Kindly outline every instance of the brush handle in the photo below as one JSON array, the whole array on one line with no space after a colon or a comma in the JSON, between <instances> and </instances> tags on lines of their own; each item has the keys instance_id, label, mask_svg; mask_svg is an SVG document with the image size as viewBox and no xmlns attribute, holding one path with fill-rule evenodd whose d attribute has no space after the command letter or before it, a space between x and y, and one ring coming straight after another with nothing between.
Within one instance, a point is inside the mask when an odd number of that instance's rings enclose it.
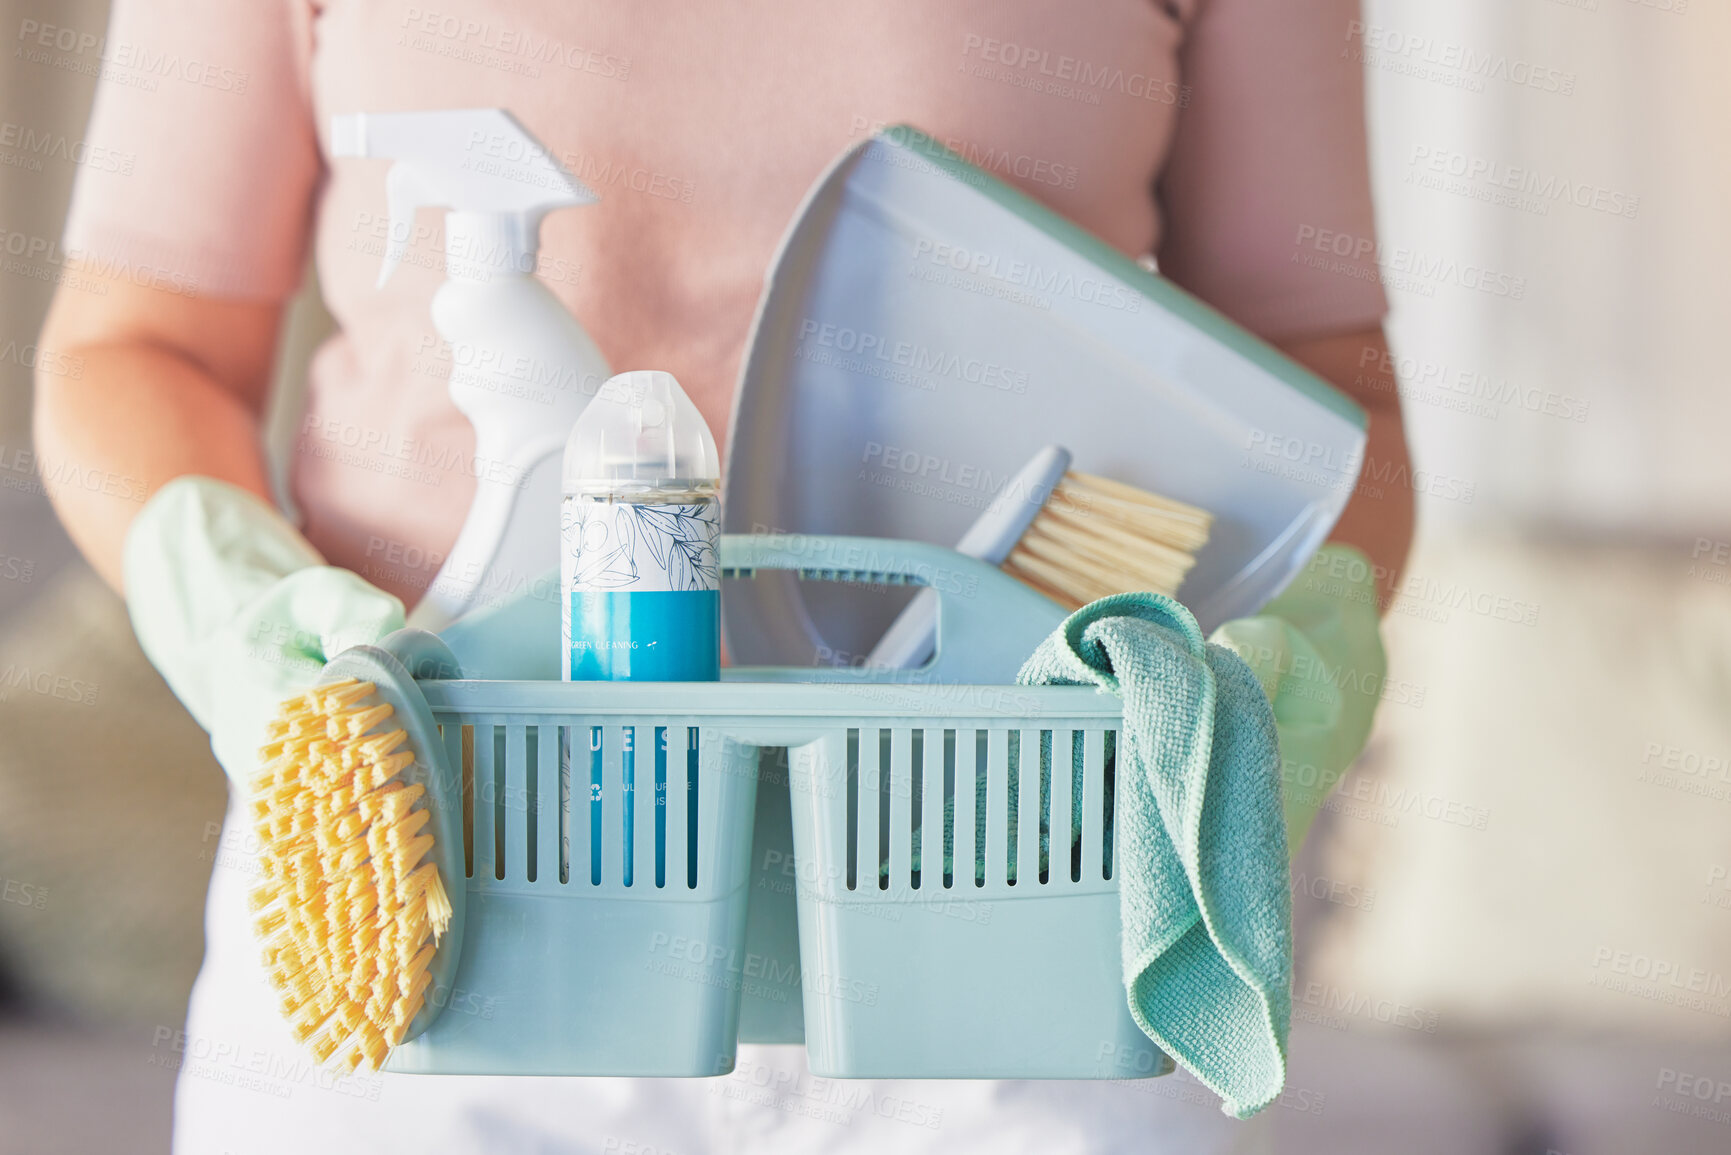
<instances>
[{"instance_id":1,"label":"brush handle","mask_svg":"<svg viewBox=\"0 0 1731 1155\"><path fill-rule=\"evenodd\" d=\"M1040 450L1002 489L982 515L969 527L955 547L958 553L999 566L1029 527L1071 464L1071 454L1061 446L1051 445ZM923 666L934 653L937 634L938 595L930 588L920 591L890 625L869 656L868 667L905 669Z\"/></svg>"}]
</instances>

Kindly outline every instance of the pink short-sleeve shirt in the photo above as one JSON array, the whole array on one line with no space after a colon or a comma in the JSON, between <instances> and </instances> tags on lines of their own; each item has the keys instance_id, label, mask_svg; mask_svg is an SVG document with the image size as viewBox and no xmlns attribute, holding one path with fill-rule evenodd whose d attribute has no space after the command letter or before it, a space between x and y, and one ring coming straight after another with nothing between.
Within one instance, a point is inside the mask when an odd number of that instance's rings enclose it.
<instances>
[{"instance_id":1,"label":"pink short-sleeve shirt","mask_svg":"<svg viewBox=\"0 0 1731 1155\"><path fill-rule=\"evenodd\" d=\"M308 538L329 558L413 602L455 537L473 491L471 432L444 392L450 363L427 314L443 270L441 214L422 211L407 260L382 291L374 288L385 236L383 162L327 161L332 113L485 106L507 107L603 200L546 218L540 275L589 330L615 368L668 368L685 384L717 433L724 430L750 320L773 249L810 183L842 149L884 123L912 122L1132 256L1155 253L1165 274L1270 340L1353 330L1377 323L1386 306L1379 286L1300 261L1303 229L1373 236L1359 66L1343 49L1357 0L1092 0L1085 5L1029 0L751 0L632 3L556 0L116 0L88 143L134 154L127 172L88 167L79 178L64 243L69 253L181 291L275 301L295 292L310 248L338 331L316 353L291 479Z\"/></svg>"}]
</instances>

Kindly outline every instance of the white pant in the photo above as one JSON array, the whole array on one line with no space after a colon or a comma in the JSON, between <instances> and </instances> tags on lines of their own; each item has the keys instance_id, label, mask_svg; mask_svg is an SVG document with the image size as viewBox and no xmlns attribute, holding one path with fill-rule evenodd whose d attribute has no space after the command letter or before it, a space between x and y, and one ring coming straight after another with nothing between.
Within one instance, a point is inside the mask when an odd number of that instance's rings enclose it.
<instances>
[{"instance_id":1,"label":"white pant","mask_svg":"<svg viewBox=\"0 0 1731 1155\"><path fill-rule=\"evenodd\" d=\"M420 1155L462 1155L611 1152L623 1155L809 1155L816 1152L1128 1153L1201 1155L1268 1150L1268 1113L1246 1124L1231 1120L1193 1084L1169 1078L1120 1082L1054 1081L880 1081L819 1079L807 1073L803 1047L742 1045L734 1074L716 1079L562 1078L340 1074L323 1070L291 1036L266 982L244 907L252 859L237 853L222 855L212 879L206 917L207 949L183 1036L159 1037L152 1061L178 1067L174 1148L176 1155L287 1155L404 1152ZM245 829L232 813L228 831Z\"/></svg>"}]
</instances>

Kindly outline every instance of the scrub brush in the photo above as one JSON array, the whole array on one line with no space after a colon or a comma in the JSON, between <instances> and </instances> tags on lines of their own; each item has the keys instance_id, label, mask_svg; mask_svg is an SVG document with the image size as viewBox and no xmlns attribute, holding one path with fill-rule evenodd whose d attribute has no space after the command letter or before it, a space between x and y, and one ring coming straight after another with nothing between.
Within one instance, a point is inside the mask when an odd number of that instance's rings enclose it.
<instances>
[{"instance_id":1,"label":"scrub brush","mask_svg":"<svg viewBox=\"0 0 1731 1155\"><path fill-rule=\"evenodd\" d=\"M1009 574L1072 611L1109 594L1148 591L1174 595L1208 539L1213 517L1204 510L1106 478L1069 470L1071 454L1055 444L1044 448L1010 480L957 544L957 552L996 564ZM871 653L868 665L891 668L923 666L935 647L937 602L935 590L926 589L916 596L895 620Z\"/></svg>"},{"instance_id":2,"label":"scrub brush","mask_svg":"<svg viewBox=\"0 0 1731 1155\"><path fill-rule=\"evenodd\" d=\"M249 898L267 972L293 1033L321 1061L378 1068L394 1047L429 1025L438 1008L427 995L449 979L457 951L440 949L441 940L460 942L463 876L453 861L462 844L446 791L417 751L437 750L435 725L410 675L389 650L362 646L346 651L327 666L320 684L282 703L260 755L263 767L252 783L251 814L259 845L260 876Z\"/></svg>"}]
</instances>

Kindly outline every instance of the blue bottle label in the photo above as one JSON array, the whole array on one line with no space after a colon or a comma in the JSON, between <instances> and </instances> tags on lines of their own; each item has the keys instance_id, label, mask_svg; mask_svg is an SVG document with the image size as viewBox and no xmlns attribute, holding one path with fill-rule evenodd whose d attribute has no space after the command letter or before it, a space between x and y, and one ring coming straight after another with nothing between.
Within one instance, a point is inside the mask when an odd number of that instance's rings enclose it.
<instances>
[{"instance_id":1,"label":"blue bottle label","mask_svg":"<svg viewBox=\"0 0 1731 1155\"><path fill-rule=\"evenodd\" d=\"M569 680L715 680L719 675L719 578L716 548L719 532L716 503L638 505L567 496L563 507L561 560L563 637Z\"/></svg>"}]
</instances>

